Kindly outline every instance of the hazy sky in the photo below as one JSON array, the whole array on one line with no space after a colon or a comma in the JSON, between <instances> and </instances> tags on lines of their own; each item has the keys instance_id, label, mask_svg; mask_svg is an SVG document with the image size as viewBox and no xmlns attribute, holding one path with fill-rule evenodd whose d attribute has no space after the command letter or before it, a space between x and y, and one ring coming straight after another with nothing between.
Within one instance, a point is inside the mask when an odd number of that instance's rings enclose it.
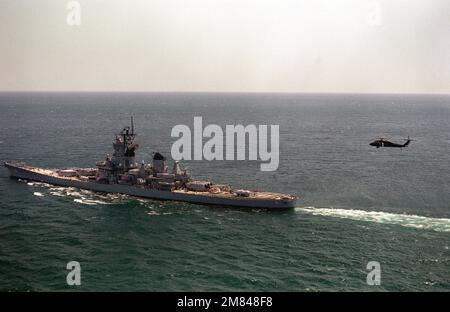
<instances>
[{"instance_id":1,"label":"hazy sky","mask_svg":"<svg viewBox=\"0 0 450 312\"><path fill-rule=\"evenodd\" d=\"M0 90L5 91L198 91L285 92L450 93L450 0L176 0L81 0L81 25L70 26L67 22L68 11L66 0L0 0Z\"/></svg>"}]
</instances>

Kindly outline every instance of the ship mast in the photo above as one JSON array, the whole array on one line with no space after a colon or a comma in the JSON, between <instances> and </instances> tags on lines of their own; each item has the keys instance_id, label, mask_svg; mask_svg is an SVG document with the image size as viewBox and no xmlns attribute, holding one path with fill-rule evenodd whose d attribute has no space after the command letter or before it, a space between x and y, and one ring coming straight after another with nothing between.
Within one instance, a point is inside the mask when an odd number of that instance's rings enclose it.
<instances>
[{"instance_id":1,"label":"ship mast","mask_svg":"<svg viewBox=\"0 0 450 312\"><path fill-rule=\"evenodd\" d=\"M113 156L110 161L111 161L112 165L111 169L120 168L119 171L124 172L128 171L136 166L134 161L135 157L135 152L139 145L134 142L136 135L134 132L134 121L132 116L131 118L131 130L129 126L125 127L117 136L116 134L116 140L113 144L114 151Z\"/></svg>"}]
</instances>

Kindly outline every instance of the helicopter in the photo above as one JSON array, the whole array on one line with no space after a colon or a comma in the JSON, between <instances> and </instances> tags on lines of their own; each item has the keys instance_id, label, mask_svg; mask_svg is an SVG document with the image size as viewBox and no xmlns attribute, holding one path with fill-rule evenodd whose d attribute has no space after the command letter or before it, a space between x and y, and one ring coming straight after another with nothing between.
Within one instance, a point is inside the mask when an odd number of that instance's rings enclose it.
<instances>
[{"instance_id":1,"label":"helicopter","mask_svg":"<svg viewBox=\"0 0 450 312\"><path fill-rule=\"evenodd\" d=\"M379 138L369 144L371 146L375 146L376 148L385 147L395 147L400 148L407 147L411 141L411 140L408 135L408 137L405 143L403 144L394 143L385 138Z\"/></svg>"}]
</instances>

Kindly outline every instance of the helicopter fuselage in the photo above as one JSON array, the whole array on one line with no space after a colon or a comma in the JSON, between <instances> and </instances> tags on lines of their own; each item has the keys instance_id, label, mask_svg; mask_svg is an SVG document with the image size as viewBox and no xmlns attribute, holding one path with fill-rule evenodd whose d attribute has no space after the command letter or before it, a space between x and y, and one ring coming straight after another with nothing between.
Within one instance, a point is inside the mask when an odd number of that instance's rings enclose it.
<instances>
[{"instance_id":1,"label":"helicopter fuselage","mask_svg":"<svg viewBox=\"0 0 450 312\"><path fill-rule=\"evenodd\" d=\"M369 144L371 146L375 146L376 148L385 147L393 147L402 148L408 146L409 142L410 144L410 139L409 139L403 144L394 143L383 139L379 139L374 141Z\"/></svg>"}]
</instances>

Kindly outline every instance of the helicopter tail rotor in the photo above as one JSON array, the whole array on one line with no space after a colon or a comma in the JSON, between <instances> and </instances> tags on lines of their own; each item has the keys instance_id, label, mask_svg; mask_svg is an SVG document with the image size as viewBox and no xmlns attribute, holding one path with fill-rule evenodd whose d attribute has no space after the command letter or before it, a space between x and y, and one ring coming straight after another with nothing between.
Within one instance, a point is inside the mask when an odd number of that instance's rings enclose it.
<instances>
[{"instance_id":1,"label":"helicopter tail rotor","mask_svg":"<svg viewBox=\"0 0 450 312\"><path fill-rule=\"evenodd\" d=\"M409 136L408 137L406 140L406 141L403 146L404 147L408 146L412 140L411 140Z\"/></svg>"}]
</instances>

